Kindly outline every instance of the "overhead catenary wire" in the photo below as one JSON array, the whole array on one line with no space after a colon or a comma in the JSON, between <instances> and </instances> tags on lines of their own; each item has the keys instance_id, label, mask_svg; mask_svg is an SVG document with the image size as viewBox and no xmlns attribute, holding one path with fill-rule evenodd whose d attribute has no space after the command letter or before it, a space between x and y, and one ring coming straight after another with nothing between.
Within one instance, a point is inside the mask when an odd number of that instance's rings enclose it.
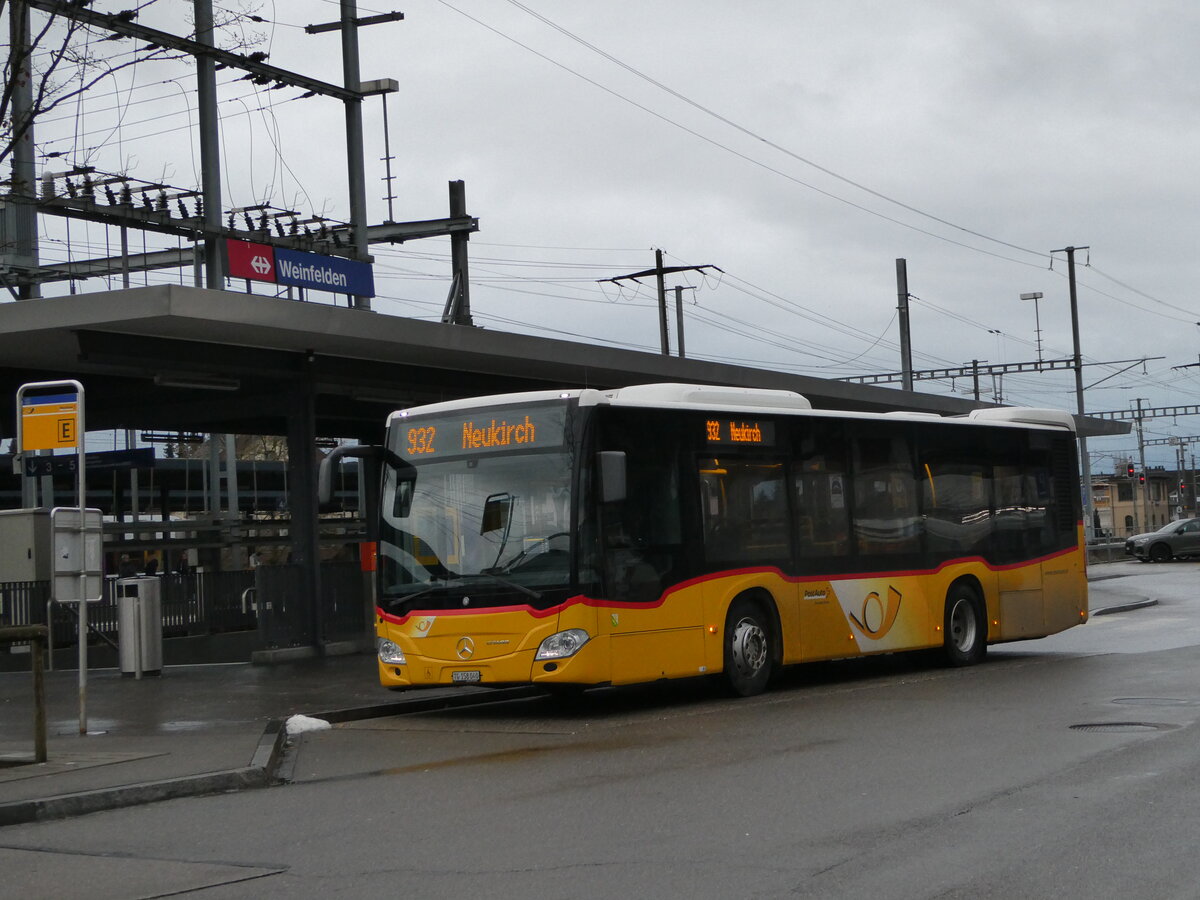
<instances>
[{"instance_id":1,"label":"overhead catenary wire","mask_svg":"<svg viewBox=\"0 0 1200 900\"><path fill-rule=\"evenodd\" d=\"M494 279L513 279L507 282L510 286L523 281L529 284L556 285L557 287L549 289L541 295L545 296L554 296L553 290L559 290L565 294L570 281L565 275L557 278L548 278L542 277L534 279L527 278L527 274L537 274L537 270L530 268L521 271L521 265L538 265L534 263L527 263L515 260L504 260L497 256L496 258L488 257L479 260L481 267L480 271L481 276L480 281L481 286L487 284L490 290L491 285L487 283ZM895 346L891 341L877 337L878 328L864 329L855 329L851 326L849 334L838 332L848 339L853 339L856 343L853 348L846 351L846 355L851 355L861 348L857 342L864 344L868 349L861 352L868 354L880 349L891 349ZM266 125L266 117L274 115L273 103L276 95L267 94L268 102L264 105L259 105L256 110L248 110L244 109L239 112L228 112L229 117L236 116L245 121L249 121L253 118L252 113L259 113ZM137 140L144 140L150 137L154 137L165 132L156 132L152 135L135 134L139 126L126 122L122 139L129 142ZM782 310L783 307L769 301L760 296L748 293L744 285L740 286L742 296L753 297L756 303L764 303L763 310L771 306ZM407 277L423 279L432 282L444 281L444 274L414 273ZM552 275L555 264L549 260L543 260L541 275ZM581 263L565 265L560 267L560 272L565 273L572 267L577 271L586 271L587 266ZM1098 272L1098 274L1112 281L1123 289L1137 291L1126 285ZM247 93L236 99L241 105L246 106L252 93ZM806 314L800 314L789 310L789 314L798 315L802 318L806 318L810 315L821 315L809 309ZM968 321L959 323L975 327L980 327L981 323L972 323ZM387 272L380 272L381 279L387 279L391 277ZM1147 299L1156 303L1161 302L1149 295L1142 295ZM757 327L761 332L761 327L756 325L751 327L747 330L752 334ZM739 290L726 283L725 287L737 293ZM1180 307L1174 307L1170 304L1166 304L1166 308L1174 308L1180 311L1185 311ZM724 315L724 313L710 313L706 311L703 315ZM827 326L823 323L810 319L815 324L821 324L821 328ZM960 360L946 360L941 362L953 363L960 362ZM761 142L768 145L773 143L762 138ZM485 271L482 266L486 263L491 271ZM498 291L502 282L498 280L495 284ZM870 192L869 187L854 185ZM480 246L481 242L473 241L472 246ZM791 300L780 300L784 304L791 304ZM273 185L279 177L276 173L272 182ZM514 4L515 6L527 9L523 4ZM252 195L257 193L252 184L251 191ZM625 248L636 253L638 248ZM577 252L584 252L587 248L580 248ZM847 183L854 184L850 179L844 179ZM885 336L888 330L886 327L882 332ZM747 130L748 134L759 138L751 132ZM1102 292L1098 292L1105 296L1113 296ZM182 130L189 126L183 126L179 129L172 130ZM1016 245L1012 245L1019 250L1024 250ZM698 104L693 104L698 108L703 108ZM124 108L128 114L128 104ZM875 344L869 343L873 340L877 340ZM336 2L329 5L337 6ZM778 299L781 295L774 294ZM886 198L890 203L892 198ZM360 7L365 11L366 7ZM296 184L300 184L299 178ZM808 163L807 159L802 161ZM103 133L102 130L96 133ZM228 102L223 99L223 103ZM1009 339L1015 339L1010 336ZM935 357L926 357L932 359Z\"/></svg>"}]
</instances>

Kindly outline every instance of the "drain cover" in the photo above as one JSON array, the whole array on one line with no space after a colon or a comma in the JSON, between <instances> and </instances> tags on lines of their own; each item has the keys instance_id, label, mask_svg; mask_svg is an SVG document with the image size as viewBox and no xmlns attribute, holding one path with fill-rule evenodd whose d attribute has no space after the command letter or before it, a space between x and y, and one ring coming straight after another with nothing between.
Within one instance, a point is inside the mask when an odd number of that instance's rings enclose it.
<instances>
[{"instance_id":1,"label":"drain cover","mask_svg":"<svg viewBox=\"0 0 1200 900\"><path fill-rule=\"evenodd\" d=\"M1111 701L1116 704L1140 706L1175 707L1186 706L1197 706L1200 702L1192 699L1168 698L1135 698L1119 698Z\"/></svg>"},{"instance_id":2,"label":"drain cover","mask_svg":"<svg viewBox=\"0 0 1200 900\"><path fill-rule=\"evenodd\" d=\"M1095 733L1138 733L1159 731L1171 727L1154 723L1132 722L1112 722L1110 723L1099 723L1077 724L1069 727L1073 730Z\"/></svg>"}]
</instances>

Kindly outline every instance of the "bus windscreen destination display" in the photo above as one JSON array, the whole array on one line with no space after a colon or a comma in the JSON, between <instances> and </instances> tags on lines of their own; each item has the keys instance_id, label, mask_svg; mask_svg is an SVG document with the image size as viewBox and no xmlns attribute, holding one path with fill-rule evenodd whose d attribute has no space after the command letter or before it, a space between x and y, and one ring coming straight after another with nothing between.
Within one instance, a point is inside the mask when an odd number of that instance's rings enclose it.
<instances>
[{"instance_id":1,"label":"bus windscreen destination display","mask_svg":"<svg viewBox=\"0 0 1200 900\"><path fill-rule=\"evenodd\" d=\"M457 416L443 416L395 419L393 423L400 456L414 461L447 456L474 455L561 447L564 443L566 411L563 407L537 407L494 411L476 410Z\"/></svg>"},{"instance_id":2,"label":"bus windscreen destination display","mask_svg":"<svg viewBox=\"0 0 1200 900\"><path fill-rule=\"evenodd\" d=\"M774 422L751 419L720 417L710 417L705 422L707 443L731 446L775 446L775 426Z\"/></svg>"}]
</instances>

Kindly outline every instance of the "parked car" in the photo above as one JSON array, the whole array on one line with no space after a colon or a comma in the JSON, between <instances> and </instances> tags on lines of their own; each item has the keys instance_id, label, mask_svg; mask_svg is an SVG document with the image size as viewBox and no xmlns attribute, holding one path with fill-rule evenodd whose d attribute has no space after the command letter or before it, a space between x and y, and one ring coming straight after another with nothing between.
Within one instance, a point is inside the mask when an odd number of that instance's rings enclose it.
<instances>
[{"instance_id":1,"label":"parked car","mask_svg":"<svg viewBox=\"0 0 1200 900\"><path fill-rule=\"evenodd\" d=\"M1200 518L1190 518L1173 521L1157 531L1133 536L1127 539L1125 545L1125 553L1142 561L1166 562L1174 558L1182 558L1194 555L1200 556Z\"/></svg>"}]
</instances>

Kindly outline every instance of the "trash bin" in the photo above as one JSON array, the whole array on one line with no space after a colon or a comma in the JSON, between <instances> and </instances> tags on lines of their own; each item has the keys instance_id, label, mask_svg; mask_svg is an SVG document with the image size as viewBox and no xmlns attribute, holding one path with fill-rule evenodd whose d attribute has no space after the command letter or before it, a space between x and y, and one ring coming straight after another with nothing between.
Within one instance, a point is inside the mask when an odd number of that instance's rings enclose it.
<instances>
[{"instance_id":1,"label":"trash bin","mask_svg":"<svg viewBox=\"0 0 1200 900\"><path fill-rule=\"evenodd\" d=\"M119 667L122 675L162 674L162 631L161 582L157 576L134 576L117 579Z\"/></svg>"}]
</instances>

